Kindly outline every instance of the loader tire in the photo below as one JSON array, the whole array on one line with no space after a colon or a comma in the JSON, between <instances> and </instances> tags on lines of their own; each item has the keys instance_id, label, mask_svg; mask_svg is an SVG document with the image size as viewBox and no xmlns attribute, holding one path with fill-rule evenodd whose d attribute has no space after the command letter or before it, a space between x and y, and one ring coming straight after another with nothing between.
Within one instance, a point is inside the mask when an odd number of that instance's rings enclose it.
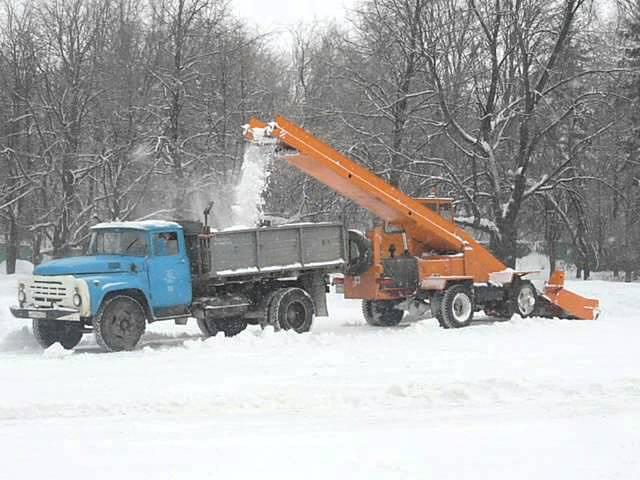
<instances>
[{"instance_id":1,"label":"loader tire","mask_svg":"<svg viewBox=\"0 0 640 480\"><path fill-rule=\"evenodd\" d=\"M67 350L73 349L80 341L83 335L81 326L78 324L54 320L34 319L32 323L32 327L35 339L41 347L46 349L55 343L59 343Z\"/></svg>"},{"instance_id":2,"label":"loader tire","mask_svg":"<svg viewBox=\"0 0 640 480\"><path fill-rule=\"evenodd\" d=\"M269 307L269 323L273 325L276 330L279 328L287 330L291 329L298 333L303 333L307 332L311 329L313 322L315 310L313 301L307 292L300 288L293 287L279 290L272 298Z\"/></svg>"},{"instance_id":3,"label":"loader tire","mask_svg":"<svg viewBox=\"0 0 640 480\"><path fill-rule=\"evenodd\" d=\"M471 322L473 318L474 308L474 303L472 294L470 288L462 284L454 284L446 289L442 298L442 304L441 308L442 316L442 321L441 325L445 328L459 328L468 326Z\"/></svg>"},{"instance_id":4,"label":"loader tire","mask_svg":"<svg viewBox=\"0 0 640 480\"><path fill-rule=\"evenodd\" d=\"M430 306L432 314L437 320L439 324L442 328L449 328L444 322L442 312L442 303L443 293L434 293L430 300Z\"/></svg>"},{"instance_id":5,"label":"loader tire","mask_svg":"<svg viewBox=\"0 0 640 480\"><path fill-rule=\"evenodd\" d=\"M216 336L218 332L218 328L217 327L216 322L210 319L197 319L197 323L199 328L204 336L207 337Z\"/></svg>"},{"instance_id":6,"label":"loader tire","mask_svg":"<svg viewBox=\"0 0 640 480\"><path fill-rule=\"evenodd\" d=\"M244 318L240 317L236 317L232 318L228 318L222 319L216 321L217 330L222 331L226 337L232 337L237 335L243 331L247 328L247 322Z\"/></svg>"},{"instance_id":7,"label":"loader tire","mask_svg":"<svg viewBox=\"0 0 640 480\"><path fill-rule=\"evenodd\" d=\"M104 351L111 352L134 350L146 328L146 316L143 306L135 299L127 295L117 295L104 301L92 323L95 337L98 344Z\"/></svg>"},{"instance_id":8,"label":"loader tire","mask_svg":"<svg viewBox=\"0 0 640 480\"><path fill-rule=\"evenodd\" d=\"M386 327L397 326L401 321L404 315L404 311L399 309L395 308L400 302L395 300L363 300L362 305L362 311L366 322L370 325L375 326Z\"/></svg>"},{"instance_id":9,"label":"loader tire","mask_svg":"<svg viewBox=\"0 0 640 480\"><path fill-rule=\"evenodd\" d=\"M537 292L532 282L525 280L521 280L517 284L514 290L512 303L513 307L513 312L524 318L530 317L536 311L537 297Z\"/></svg>"},{"instance_id":10,"label":"loader tire","mask_svg":"<svg viewBox=\"0 0 640 480\"><path fill-rule=\"evenodd\" d=\"M377 322L378 318L374 317L373 310L373 301L369 300L362 300L362 304L361 307L363 316L367 324L373 326L379 326L381 325Z\"/></svg>"}]
</instances>

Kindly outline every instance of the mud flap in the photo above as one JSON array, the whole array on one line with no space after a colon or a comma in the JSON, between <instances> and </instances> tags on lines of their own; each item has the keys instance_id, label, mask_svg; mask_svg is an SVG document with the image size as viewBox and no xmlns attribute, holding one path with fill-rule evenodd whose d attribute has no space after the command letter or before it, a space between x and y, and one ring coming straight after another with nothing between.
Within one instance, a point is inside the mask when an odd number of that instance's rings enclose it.
<instances>
[{"instance_id":1,"label":"mud flap","mask_svg":"<svg viewBox=\"0 0 640 480\"><path fill-rule=\"evenodd\" d=\"M565 278L565 272L555 270L546 286L542 295L539 299L539 312L537 312L540 316L565 318L587 320L594 320L598 318L600 312L598 300L583 297L564 288Z\"/></svg>"}]
</instances>

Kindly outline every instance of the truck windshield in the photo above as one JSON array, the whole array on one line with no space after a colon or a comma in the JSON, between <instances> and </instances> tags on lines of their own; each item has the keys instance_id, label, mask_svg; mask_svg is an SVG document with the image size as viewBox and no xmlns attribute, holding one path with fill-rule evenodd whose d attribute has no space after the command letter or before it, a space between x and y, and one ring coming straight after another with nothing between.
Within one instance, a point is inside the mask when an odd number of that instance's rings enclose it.
<instances>
[{"instance_id":1,"label":"truck windshield","mask_svg":"<svg viewBox=\"0 0 640 480\"><path fill-rule=\"evenodd\" d=\"M143 231L128 229L121 229L117 230L97 230L92 232L91 238L87 253L89 255L116 255L139 256L146 256L148 252L147 241L147 234Z\"/></svg>"}]
</instances>

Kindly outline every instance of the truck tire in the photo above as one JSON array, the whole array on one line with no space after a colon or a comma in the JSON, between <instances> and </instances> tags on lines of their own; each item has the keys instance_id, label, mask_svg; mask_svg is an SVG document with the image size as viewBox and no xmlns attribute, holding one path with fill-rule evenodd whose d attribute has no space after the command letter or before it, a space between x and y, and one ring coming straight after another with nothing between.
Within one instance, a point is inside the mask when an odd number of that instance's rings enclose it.
<instances>
[{"instance_id":1,"label":"truck tire","mask_svg":"<svg viewBox=\"0 0 640 480\"><path fill-rule=\"evenodd\" d=\"M125 295L116 295L104 301L93 321L93 327L96 341L104 351L112 352L130 350L135 348L146 328L146 318L144 309L140 303L132 297Z\"/></svg>"},{"instance_id":2,"label":"truck tire","mask_svg":"<svg viewBox=\"0 0 640 480\"><path fill-rule=\"evenodd\" d=\"M441 325L445 328L461 328L469 325L473 319L474 307L473 297L470 288L462 284L454 284L446 289L442 298L441 315L442 313L442 321Z\"/></svg>"},{"instance_id":3,"label":"truck tire","mask_svg":"<svg viewBox=\"0 0 640 480\"><path fill-rule=\"evenodd\" d=\"M216 322L210 319L197 319L197 323L199 328L204 336L207 337L216 336L218 332L218 328L217 327Z\"/></svg>"},{"instance_id":4,"label":"truck tire","mask_svg":"<svg viewBox=\"0 0 640 480\"><path fill-rule=\"evenodd\" d=\"M82 338L83 333L80 324L71 324L64 322L54 320L34 319L32 325L34 336L41 347L46 349L55 343L59 343L67 350L73 349L79 343Z\"/></svg>"},{"instance_id":5,"label":"truck tire","mask_svg":"<svg viewBox=\"0 0 640 480\"><path fill-rule=\"evenodd\" d=\"M354 276L360 275L367 271L372 266L372 250L371 241L367 238L362 233L355 230L349 230L348 233L349 262L345 271L347 275ZM357 253L354 258L351 256L354 251Z\"/></svg>"},{"instance_id":6,"label":"truck tire","mask_svg":"<svg viewBox=\"0 0 640 480\"><path fill-rule=\"evenodd\" d=\"M293 287L279 290L273 297L269 306L269 322L270 324L286 330L292 329L298 333L308 332L312 327L314 315L314 305L313 301L307 292L300 288Z\"/></svg>"},{"instance_id":7,"label":"truck tire","mask_svg":"<svg viewBox=\"0 0 640 480\"><path fill-rule=\"evenodd\" d=\"M404 311L399 309L395 308L400 302L395 300L363 300L362 309L365 320L369 325L384 327L397 326L401 321L404 315Z\"/></svg>"},{"instance_id":8,"label":"truck tire","mask_svg":"<svg viewBox=\"0 0 640 480\"><path fill-rule=\"evenodd\" d=\"M227 318L216 320L216 325L218 330L223 332L226 337L232 337L237 335L246 329L248 324L246 320L240 317L235 318Z\"/></svg>"}]
</instances>

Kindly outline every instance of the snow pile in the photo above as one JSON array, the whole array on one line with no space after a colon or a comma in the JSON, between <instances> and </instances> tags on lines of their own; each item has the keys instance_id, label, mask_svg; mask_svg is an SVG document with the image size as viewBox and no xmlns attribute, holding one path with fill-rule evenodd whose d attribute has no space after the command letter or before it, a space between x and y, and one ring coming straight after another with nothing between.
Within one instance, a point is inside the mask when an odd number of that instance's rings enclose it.
<instances>
[{"instance_id":1,"label":"snow pile","mask_svg":"<svg viewBox=\"0 0 640 480\"><path fill-rule=\"evenodd\" d=\"M67 350L59 343L54 343L43 352L43 356L50 358L63 358L69 356L73 354L73 350Z\"/></svg>"},{"instance_id":2,"label":"snow pile","mask_svg":"<svg viewBox=\"0 0 640 480\"><path fill-rule=\"evenodd\" d=\"M257 225L261 217L264 200L262 195L267 185L268 178L270 173L270 163L273 152L273 146L264 146L249 144L246 148L244 156L240 181L236 186L234 190L234 200L232 208L232 213L233 225L249 225L253 226Z\"/></svg>"},{"instance_id":3,"label":"snow pile","mask_svg":"<svg viewBox=\"0 0 640 480\"><path fill-rule=\"evenodd\" d=\"M9 306L17 304L17 288L19 281L24 280L33 272L33 264L27 261L22 260L18 260L16 266L16 274L10 275L6 275L6 262L0 263L0 351L30 349L33 347L32 338L30 331L23 331L23 327L29 323L23 320L18 320L13 317L9 310Z\"/></svg>"}]
</instances>

